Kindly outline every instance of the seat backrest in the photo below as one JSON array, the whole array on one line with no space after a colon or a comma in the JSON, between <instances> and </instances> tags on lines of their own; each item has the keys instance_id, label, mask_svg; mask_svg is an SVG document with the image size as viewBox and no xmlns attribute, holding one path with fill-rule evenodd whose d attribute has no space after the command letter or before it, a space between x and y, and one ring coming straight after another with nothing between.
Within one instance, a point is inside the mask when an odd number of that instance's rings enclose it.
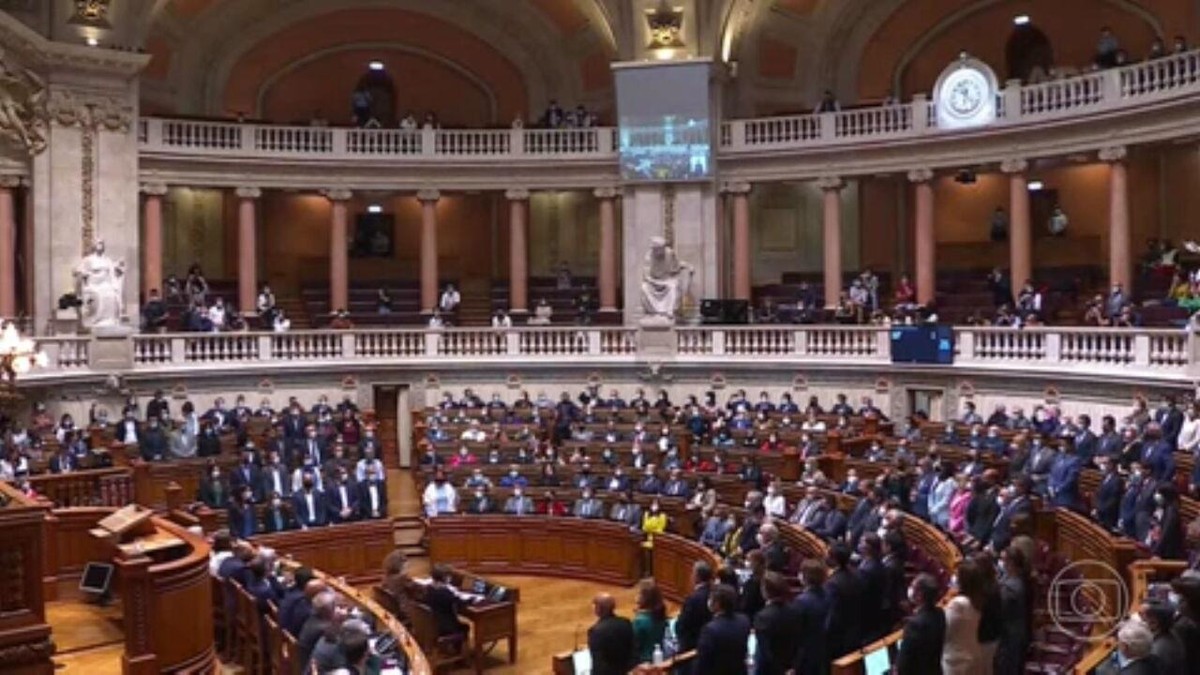
<instances>
[{"instance_id":1,"label":"seat backrest","mask_svg":"<svg viewBox=\"0 0 1200 675\"><path fill-rule=\"evenodd\" d=\"M281 629L280 634L279 651L276 668L278 673L282 675L296 675L299 667L296 656L298 649L298 644L296 638L286 631Z\"/></svg>"},{"instance_id":2,"label":"seat backrest","mask_svg":"<svg viewBox=\"0 0 1200 675\"><path fill-rule=\"evenodd\" d=\"M409 601L407 605L409 610L408 614L411 620L413 637L426 655L436 655L437 639L438 635L435 621L432 612L428 606L423 603Z\"/></svg>"},{"instance_id":3,"label":"seat backrest","mask_svg":"<svg viewBox=\"0 0 1200 675\"><path fill-rule=\"evenodd\" d=\"M399 599L387 588L381 585L377 585L373 587L373 599L382 607L392 615L398 617L401 611Z\"/></svg>"},{"instance_id":4,"label":"seat backrest","mask_svg":"<svg viewBox=\"0 0 1200 675\"><path fill-rule=\"evenodd\" d=\"M240 586L236 586L238 620L248 636L256 638L261 633L260 614L258 610L256 598Z\"/></svg>"}]
</instances>

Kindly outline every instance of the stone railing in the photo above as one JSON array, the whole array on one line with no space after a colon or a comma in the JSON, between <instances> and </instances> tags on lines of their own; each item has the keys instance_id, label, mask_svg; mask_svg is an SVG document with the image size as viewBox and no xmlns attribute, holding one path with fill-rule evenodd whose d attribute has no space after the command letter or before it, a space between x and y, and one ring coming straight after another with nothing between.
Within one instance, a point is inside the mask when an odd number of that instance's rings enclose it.
<instances>
[{"instance_id":1,"label":"stone railing","mask_svg":"<svg viewBox=\"0 0 1200 675\"><path fill-rule=\"evenodd\" d=\"M852 368L885 369L891 367L890 332L885 328L849 326L771 326L681 327L654 329L631 327L522 327L503 330L482 329L302 331L285 333L252 333L139 335L105 342L101 350L85 337L39 337L39 345L50 357L48 366L22 377L24 382L50 382L59 377L85 377L125 371L144 375L243 370L247 367L303 369L328 365L355 368L507 364L570 363L604 365L669 363L674 364ZM1141 380L1170 384L1200 380L1200 334L1174 330L1129 330L1059 327L1024 329L956 327L956 356L952 366L920 366L931 369L954 369Z\"/></svg>"},{"instance_id":2,"label":"stone railing","mask_svg":"<svg viewBox=\"0 0 1200 675\"><path fill-rule=\"evenodd\" d=\"M507 162L524 157L533 160L544 158L607 160L616 158L615 130L610 128L550 129L422 129L414 130L331 127L299 127L199 120L144 118L137 123L140 152L157 155L260 159L271 158L361 160L403 160L417 162L461 160Z\"/></svg>"},{"instance_id":3,"label":"stone railing","mask_svg":"<svg viewBox=\"0 0 1200 675\"><path fill-rule=\"evenodd\" d=\"M1031 85L1010 81L997 95L997 126L1029 125L1064 118L1134 108L1161 100L1200 92L1200 51L1193 51L1117 69L1103 70ZM910 103L858 108L838 112L731 121L725 123L720 136L720 154L727 155L790 149L815 148L923 137L947 132L937 127L936 105L924 95L916 95Z\"/></svg>"}]
</instances>

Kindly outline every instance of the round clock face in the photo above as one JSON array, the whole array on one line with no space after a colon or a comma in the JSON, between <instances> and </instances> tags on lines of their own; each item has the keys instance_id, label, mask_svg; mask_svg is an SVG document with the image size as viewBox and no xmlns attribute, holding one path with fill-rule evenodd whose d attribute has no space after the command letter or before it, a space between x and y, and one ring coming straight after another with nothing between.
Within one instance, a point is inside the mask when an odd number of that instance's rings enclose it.
<instances>
[{"instance_id":1,"label":"round clock face","mask_svg":"<svg viewBox=\"0 0 1200 675\"><path fill-rule=\"evenodd\" d=\"M945 128L972 126L989 123L994 115L994 104L990 99L994 94L987 76L978 70L968 67L962 67L944 77L938 93L937 106L939 126Z\"/></svg>"}]
</instances>

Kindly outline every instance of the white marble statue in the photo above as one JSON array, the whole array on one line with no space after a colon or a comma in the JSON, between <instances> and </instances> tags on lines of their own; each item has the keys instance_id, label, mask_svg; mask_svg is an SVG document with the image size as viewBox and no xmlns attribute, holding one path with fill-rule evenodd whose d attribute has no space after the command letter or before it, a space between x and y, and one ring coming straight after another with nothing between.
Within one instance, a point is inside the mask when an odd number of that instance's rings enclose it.
<instances>
[{"instance_id":1,"label":"white marble statue","mask_svg":"<svg viewBox=\"0 0 1200 675\"><path fill-rule=\"evenodd\" d=\"M105 254L105 246L103 240L96 240L90 253L84 256L75 269L76 293L83 302L82 314L83 326L90 328L119 326L124 312L124 295L125 265L124 261L117 261Z\"/></svg>"},{"instance_id":2,"label":"white marble statue","mask_svg":"<svg viewBox=\"0 0 1200 675\"><path fill-rule=\"evenodd\" d=\"M689 290L693 269L691 265L680 260L674 251L662 237L652 237L644 261L641 288L642 303L645 316L651 320L674 321L683 299Z\"/></svg>"}]
</instances>

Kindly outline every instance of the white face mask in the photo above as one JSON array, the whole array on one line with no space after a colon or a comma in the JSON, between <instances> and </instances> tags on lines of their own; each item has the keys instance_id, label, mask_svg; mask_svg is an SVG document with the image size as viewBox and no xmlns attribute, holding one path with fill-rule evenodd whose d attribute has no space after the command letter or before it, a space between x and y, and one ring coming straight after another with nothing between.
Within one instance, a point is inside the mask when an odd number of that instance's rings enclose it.
<instances>
[{"instance_id":1,"label":"white face mask","mask_svg":"<svg viewBox=\"0 0 1200 675\"><path fill-rule=\"evenodd\" d=\"M915 606L919 604L918 600L918 596L915 588L910 586L908 590L907 596L911 604Z\"/></svg>"}]
</instances>

